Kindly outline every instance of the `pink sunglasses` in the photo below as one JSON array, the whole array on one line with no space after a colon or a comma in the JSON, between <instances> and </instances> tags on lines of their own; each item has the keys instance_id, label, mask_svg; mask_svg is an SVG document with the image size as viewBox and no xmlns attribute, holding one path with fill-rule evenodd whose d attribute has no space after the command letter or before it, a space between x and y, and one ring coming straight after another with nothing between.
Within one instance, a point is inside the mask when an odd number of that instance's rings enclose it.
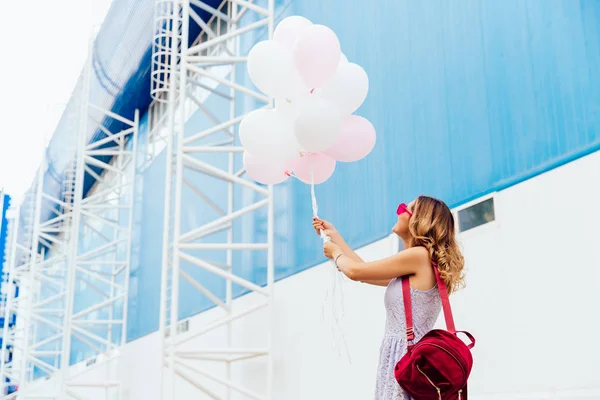
<instances>
[{"instance_id":1,"label":"pink sunglasses","mask_svg":"<svg viewBox=\"0 0 600 400\"><path fill-rule=\"evenodd\" d=\"M405 203L402 203L398 206L397 211L397 215L402 215L400 214L406 213L410 216L408 217L412 216L412 212L410 211Z\"/></svg>"}]
</instances>

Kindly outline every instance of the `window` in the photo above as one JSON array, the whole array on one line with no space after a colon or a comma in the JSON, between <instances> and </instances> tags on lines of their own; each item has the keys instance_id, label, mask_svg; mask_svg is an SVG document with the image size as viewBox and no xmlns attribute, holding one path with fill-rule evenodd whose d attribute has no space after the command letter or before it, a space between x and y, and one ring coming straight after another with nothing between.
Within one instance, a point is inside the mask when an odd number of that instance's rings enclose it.
<instances>
[{"instance_id":1,"label":"window","mask_svg":"<svg viewBox=\"0 0 600 400\"><path fill-rule=\"evenodd\" d=\"M462 210L458 211L458 219L460 232L466 231L493 221L495 220L494 198L490 198L486 200L466 208Z\"/></svg>"}]
</instances>

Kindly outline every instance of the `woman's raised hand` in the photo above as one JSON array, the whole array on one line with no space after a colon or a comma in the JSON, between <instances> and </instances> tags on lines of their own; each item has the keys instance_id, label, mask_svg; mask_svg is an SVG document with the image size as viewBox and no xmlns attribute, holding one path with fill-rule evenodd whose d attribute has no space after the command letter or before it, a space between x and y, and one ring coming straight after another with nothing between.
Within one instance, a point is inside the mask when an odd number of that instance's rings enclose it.
<instances>
[{"instance_id":1,"label":"woman's raised hand","mask_svg":"<svg viewBox=\"0 0 600 400\"><path fill-rule=\"evenodd\" d=\"M328 221L315 217L313 220L313 226L316 231L317 235L321 236L320 235L320 231L322 231L330 238L335 242L339 235L334 225Z\"/></svg>"}]
</instances>

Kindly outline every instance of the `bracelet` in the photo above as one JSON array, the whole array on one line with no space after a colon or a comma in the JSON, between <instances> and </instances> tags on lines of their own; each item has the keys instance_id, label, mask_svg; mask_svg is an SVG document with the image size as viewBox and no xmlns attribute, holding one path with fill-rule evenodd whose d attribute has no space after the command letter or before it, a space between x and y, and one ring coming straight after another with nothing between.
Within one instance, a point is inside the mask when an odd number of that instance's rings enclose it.
<instances>
[{"instance_id":1,"label":"bracelet","mask_svg":"<svg viewBox=\"0 0 600 400\"><path fill-rule=\"evenodd\" d=\"M338 263L337 263L339 258L343 255L345 254L341 253L337 255L334 259L334 264L338 270L339 271L341 271L338 265Z\"/></svg>"}]
</instances>

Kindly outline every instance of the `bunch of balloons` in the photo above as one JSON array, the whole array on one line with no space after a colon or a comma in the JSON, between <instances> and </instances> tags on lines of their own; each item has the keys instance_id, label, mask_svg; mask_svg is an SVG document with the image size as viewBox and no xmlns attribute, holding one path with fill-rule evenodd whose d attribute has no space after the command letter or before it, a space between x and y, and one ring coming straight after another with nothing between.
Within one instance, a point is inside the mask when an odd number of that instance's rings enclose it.
<instances>
[{"instance_id":1,"label":"bunch of balloons","mask_svg":"<svg viewBox=\"0 0 600 400\"><path fill-rule=\"evenodd\" d=\"M275 30L273 39L257 43L250 51L247 63L249 76L258 89L275 100L275 108L255 110L244 117L239 128L240 140L245 150L243 161L247 174L256 181L265 184L278 184L289 178L292 174L305 183L316 184L323 183L333 174L337 162L351 162L359 160L369 154L375 145L376 135L373 125L365 118L352 114L361 106L367 95L369 83L367 74L359 65L349 62L342 53L340 43L335 33L328 27L314 24L307 19L299 16L292 16L281 21Z\"/></svg>"}]
</instances>

